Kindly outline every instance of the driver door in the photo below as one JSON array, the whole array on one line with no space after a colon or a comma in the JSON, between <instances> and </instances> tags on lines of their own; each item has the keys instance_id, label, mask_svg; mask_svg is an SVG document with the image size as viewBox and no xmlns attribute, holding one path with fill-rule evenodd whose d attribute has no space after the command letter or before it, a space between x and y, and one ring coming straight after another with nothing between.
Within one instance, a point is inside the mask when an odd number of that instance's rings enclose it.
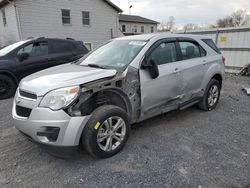
<instances>
[{"instance_id":1,"label":"driver door","mask_svg":"<svg viewBox=\"0 0 250 188\"><path fill-rule=\"evenodd\" d=\"M182 86L182 80L183 80L181 72L182 71L181 64L178 59L176 48L176 39L166 40L157 43L150 49L148 54L145 59L147 61L153 60L158 66L159 72L159 76L153 80L150 75L148 70L140 69L141 94L141 120L143 120L165 112L178 108L180 103Z\"/></svg>"},{"instance_id":2,"label":"driver door","mask_svg":"<svg viewBox=\"0 0 250 188\"><path fill-rule=\"evenodd\" d=\"M48 51L49 53L48 42L46 41L40 41L38 42L34 42L27 45L18 50L17 55L18 56L24 53L28 54L28 56L26 59L20 60L17 56L17 61L16 72L18 72L19 77L22 78L36 72L44 69L47 68L48 62Z\"/></svg>"}]
</instances>

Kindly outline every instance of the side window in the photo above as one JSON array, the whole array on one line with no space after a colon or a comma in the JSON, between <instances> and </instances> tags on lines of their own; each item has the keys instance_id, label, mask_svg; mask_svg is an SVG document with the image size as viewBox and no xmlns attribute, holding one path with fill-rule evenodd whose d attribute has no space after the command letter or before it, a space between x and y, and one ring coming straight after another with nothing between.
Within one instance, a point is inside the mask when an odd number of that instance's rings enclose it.
<instances>
[{"instance_id":1,"label":"side window","mask_svg":"<svg viewBox=\"0 0 250 188\"><path fill-rule=\"evenodd\" d=\"M206 55L206 53L204 49L202 47L195 43L186 41L182 41L184 42L179 42L180 48L181 48L182 58L183 60L195 58L202 57Z\"/></svg>"},{"instance_id":2,"label":"side window","mask_svg":"<svg viewBox=\"0 0 250 188\"><path fill-rule=\"evenodd\" d=\"M72 43L65 41L53 41L52 44L53 48L53 52L56 53L62 53L71 52L75 50L76 50L74 45Z\"/></svg>"},{"instance_id":3,"label":"side window","mask_svg":"<svg viewBox=\"0 0 250 188\"><path fill-rule=\"evenodd\" d=\"M28 53L31 57L44 55L48 54L48 43L46 42L36 42L31 44L30 44L26 46L19 50L17 54L19 55L24 53Z\"/></svg>"},{"instance_id":4,"label":"side window","mask_svg":"<svg viewBox=\"0 0 250 188\"><path fill-rule=\"evenodd\" d=\"M173 62L177 61L177 57L175 43L173 42L168 43L164 42L166 43L161 43L151 54L149 58L155 61L155 63L159 65Z\"/></svg>"}]
</instances>

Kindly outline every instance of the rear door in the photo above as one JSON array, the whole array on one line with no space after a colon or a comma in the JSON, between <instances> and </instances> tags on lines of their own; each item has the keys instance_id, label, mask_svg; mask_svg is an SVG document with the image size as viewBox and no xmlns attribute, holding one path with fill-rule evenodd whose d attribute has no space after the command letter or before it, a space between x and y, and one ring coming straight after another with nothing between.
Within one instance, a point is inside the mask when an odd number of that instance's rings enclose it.
<instances>
[{"instance_id":1,"label":"rear door","mask_svg":"<svg viewBox=\"0 0 250 188\"><path fill-rule=\"evenodd\" d=\"M181 63L178 61L176 47L176 39L170 39L168 40L160 41L153 46L149 51L145 59L149 60L152 59L158 66L159 71L159 75L156 79L152 79L149 74L147 70L140 69L141 94L141 112L142 120L153 116L176 108L179 106L181 95L181 87L183 79L181 73L182 68L181 67Z\"/></svg>"},{"instance_id":2,"label":"rear door","mask_svg":"<svg viewBox=\"0 0 250 188\"><path fill-rule=\"evenodd\" d=\"M70 62L70 61L74 60L74 57L77 56L77 48L71 41L63 40L51 40L50 43L51 49L51 53L49 59L49 64L52 66L58 65Z\"/></svg>"},{"instance_id":3,"label":"rear door","mask_svg":"<svg viewBox=\"0 0 250 188\"><path fill-rule=\"evenodd\" d=\"M17 72L20 78L22 78L26 76L36 72L42 70L46 68L48 63L48 55L49 51L48 42L47 40L43 40L41 41L37 41L31 42L23 46L17 50L16 55L16 59L17 63L15 68L15 72ZM24 60L22 60L18 59L18 56L24 53L25 53L29 54L28 58Z\"/></svg>"},{"instance_id":4,"label":"rear door","mask_svg":"<svg viewBox=\"0 0 250 188\"><path fill-rule=\"evenodd\" d=\"M181 63L183 80L182 87L182 91L184 95L181 102L183 103L192 99L198 98L202 96L203 95L202 88L202 82L207 69L206 51L198 44L198 42L192 39L186 38L180 38L182 39L178 39L178 47L179 55L181 60L180 63Z\"/></svg>"}]
</instances>

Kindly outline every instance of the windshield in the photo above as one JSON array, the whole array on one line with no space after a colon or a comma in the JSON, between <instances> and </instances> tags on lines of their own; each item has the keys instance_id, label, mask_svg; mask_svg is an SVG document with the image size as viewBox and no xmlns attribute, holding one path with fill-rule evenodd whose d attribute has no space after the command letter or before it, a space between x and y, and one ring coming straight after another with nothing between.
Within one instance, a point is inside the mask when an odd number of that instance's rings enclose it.
<instances>
[{"instance_id":1,"label":"windshield","mask_svg":"<svg viewBox=\"0 0 250 188\"><path fill-rule=\"evenodd\" d=\"M6 55L13 50L18 47L27 42L27 40L25 41L20 41L11 45L8 46L0 50L0 56L5 56Z\"/></svg>"},{"instance_id":2,"label":"windshield","mask_svg":"<svg viewBox=\"0 0 250 188\"><path fill-rule=\"evenodd\" d=\"M105 68L106 67L117 68L121 68L126 66L130 64L131 62L138 54L145 45L147 41L126 40L113 40L94 51L84 58L80 65L84 65L93 66L93 65Z\"/></svg>"}]
</instances>

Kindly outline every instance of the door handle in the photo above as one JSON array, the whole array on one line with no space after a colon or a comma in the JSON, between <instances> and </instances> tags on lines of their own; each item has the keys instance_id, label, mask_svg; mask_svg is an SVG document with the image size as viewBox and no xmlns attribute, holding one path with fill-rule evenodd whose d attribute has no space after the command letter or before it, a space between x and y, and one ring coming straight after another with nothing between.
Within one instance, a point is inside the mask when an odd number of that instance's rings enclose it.
<instances>
[{"instance_id":1,"label":"door handle","mask_svg":"<svg viewBox=\"0 0 250 188\"><path fill-rule=\"evenodd\" d=\"M203 60L203 65L206 66L208 65L206 64L208 64L206 60Z\"/></svg>"},{"instance_id":2,"label":"door handle","mask_svg":"<svg viewBox=\"0 0 250 188\"><path fill-rule=\"evenodd\" d=\"M179 73L179 69L177 68L175 68L174 73L175 74Z\"/></svg>"}]
</instances>

